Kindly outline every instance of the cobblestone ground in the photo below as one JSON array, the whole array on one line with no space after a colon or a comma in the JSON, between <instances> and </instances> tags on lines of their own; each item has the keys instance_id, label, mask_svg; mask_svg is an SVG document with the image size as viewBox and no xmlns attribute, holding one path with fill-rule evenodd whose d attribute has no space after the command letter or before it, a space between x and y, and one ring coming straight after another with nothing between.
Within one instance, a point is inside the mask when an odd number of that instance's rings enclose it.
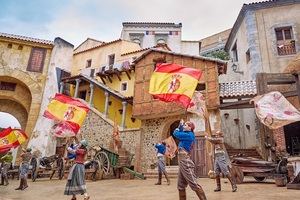
<instances>
[{"instance_id":1,"label":"cobblestone ground","mask_svg":"<svg viewBox=\"0 0 300 200\"><path fill-rule=\"evenodd\" d=\"M157 186L153 184L157 181L153 179L143 180L122 180L115 179L111 180L103 180L95 182L87 182L88 191L91 197L90 200L152 200L156 199L169 200L174 200L178 199L178 195L176 187L176 179L172 179L171 185L169 187L164 181L162 186ZM215 186L214 180L204 178L198 180L205 190L208 200L255 200L259 199L264 200L300 200L300 190L287 190L286 187L277 187L271 180L265 183L259 183L251 182L252 179L247 179L248 181L244 184L238 186L238 192L232 194L230 185L224 178L222 181L222 192L215 193L213 190ZM35 182L31 182L29 179L29 187L24 191L16 191L13 189L18 186L17 180L11 181L8 187L0 186L0 200L67 200L72 198L63 195L64 187L67 180L57 180L39 179ZM187 188L187 200L196 200L197 198L194 192ZM84 199L80 195L77 199Z\"/></svg>"}]
</instances>

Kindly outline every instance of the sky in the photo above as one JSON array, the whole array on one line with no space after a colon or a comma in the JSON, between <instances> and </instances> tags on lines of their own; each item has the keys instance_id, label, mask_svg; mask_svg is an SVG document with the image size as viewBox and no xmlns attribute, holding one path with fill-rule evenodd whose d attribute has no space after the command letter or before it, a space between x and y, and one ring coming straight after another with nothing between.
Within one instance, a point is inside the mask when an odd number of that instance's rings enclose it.
<instances>
[{"instance_id":1,"label":"sky","mask_svg":"<svg viewBox=\"0 0 300 200\"><path fill-rule=\"evenodd\" d=\"M244 3L256 2L259 0L146 0L54 0L0 0L0 5L1 9L0 16L0 32L22 35L43 39L54 40L55 37L60 37L77 46L88 37L103 41L111 41L119 38L122 27L122 22L171 22L183 24L182 33L182 39L187 40L199 40L232 27L236 19L241 8Z\"/></svg>"},{"instance_id":2,"label":"sky","mask_svg":"<svg viewBox=\"0 0 300 200\"><path fill-rule=\"evenodd\" d=\"M17 119L13 116L9 114L4 112L0 112L0 128L6 128L10 127L15 128L21 128L21 126Z\"/></svg>"},{"instance_id":3,"label":"sky","mask_svg":"<svg viewBox=\"0 0 300 200\"><path fill-rule=\"evenodd\" d=\"M199 40L232 27L236 19L241 8L244 3L256 2L259 0L146 0L53 0L0 0L0 32L8 33L50 40L54 40L55 37L60 37L71 43L76 47L88 37L103 41L109 41L117 39L121 36L122 22L165 22L182 23L182 40ZM0 127L15 126L19 126L19 124L13 116L6 114L0 113Z\"/></svg>"}]
</instances>

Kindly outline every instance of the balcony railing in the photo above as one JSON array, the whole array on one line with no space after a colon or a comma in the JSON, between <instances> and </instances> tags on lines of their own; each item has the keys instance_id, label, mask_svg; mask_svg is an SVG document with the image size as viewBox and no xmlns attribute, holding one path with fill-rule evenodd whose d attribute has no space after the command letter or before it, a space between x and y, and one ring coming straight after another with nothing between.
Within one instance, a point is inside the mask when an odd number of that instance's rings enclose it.
<instances>
[{"instance_id":1,"label":"balcony railing","mask_svg":"<svg viewBox=\"0 0 300 200\"><path fill-rule=\"evenodd\" d=\"M290 44L283 44L279 45L279 44L277 45L278 55L282 56L287 55L297 54L296 53L296 51L295 42L291 42Z\"/></svg>"}]
</instances>

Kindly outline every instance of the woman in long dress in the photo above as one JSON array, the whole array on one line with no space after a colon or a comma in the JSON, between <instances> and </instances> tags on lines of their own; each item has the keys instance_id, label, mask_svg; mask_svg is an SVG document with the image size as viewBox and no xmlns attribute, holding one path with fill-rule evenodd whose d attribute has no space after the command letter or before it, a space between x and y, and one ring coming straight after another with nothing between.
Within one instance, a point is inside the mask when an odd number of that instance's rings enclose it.
<instances>
[{"instance_id":1,"label":"woman in long dress","mask_svg":"<svg viewBox=\"0 0 300 200\"><path fill-rule=\"evenodd\" d=\"M86 190L85 177L85 173L84 160L85 156L87 153L87 145L88 145L86 140L82 140L75 150L69 149L67 150L69 151L73 151L70 153L74 153L76 154L75 163L72 167L69 173L67 182L64 193L66 195L73 195L72 199L70 200L76 200L76 195L81 194L79 195L84 195L84 200L88 200L90 198L89 197Z\"/></svg>"}]
</instances>

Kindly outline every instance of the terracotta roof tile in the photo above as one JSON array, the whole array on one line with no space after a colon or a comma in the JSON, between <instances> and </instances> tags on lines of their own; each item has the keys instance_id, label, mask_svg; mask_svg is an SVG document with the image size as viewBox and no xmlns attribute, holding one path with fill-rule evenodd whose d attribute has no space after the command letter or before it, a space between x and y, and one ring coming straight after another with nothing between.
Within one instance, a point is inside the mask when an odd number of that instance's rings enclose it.
<instances>
[{"instance_id":1,"label":"terracotta roof tile","mask_svg":"<svg viewBox=\"0 0 300 200\"><path fill-rule=\"evenodd\" d=\"M13 39L21 40L25 41L38 43L43 44L50 45L54 45L54 42L53 41L40 39L24 36L18 35L13 34L3 33L0 32L0 37L8 38Z\"/></svg>"},{"instance_id":2,"label":"terracotta roof tile","mask_svg":"<svg viewBox=\"0 0 300 200\"><path fill-rule=\"evenodd\" d=\"M256 84L256 81L236 81L234 82L221 83L219 84L220 96L222 98L234 97L253 96L257 94Z\"/></svg>"}]
</instances>

